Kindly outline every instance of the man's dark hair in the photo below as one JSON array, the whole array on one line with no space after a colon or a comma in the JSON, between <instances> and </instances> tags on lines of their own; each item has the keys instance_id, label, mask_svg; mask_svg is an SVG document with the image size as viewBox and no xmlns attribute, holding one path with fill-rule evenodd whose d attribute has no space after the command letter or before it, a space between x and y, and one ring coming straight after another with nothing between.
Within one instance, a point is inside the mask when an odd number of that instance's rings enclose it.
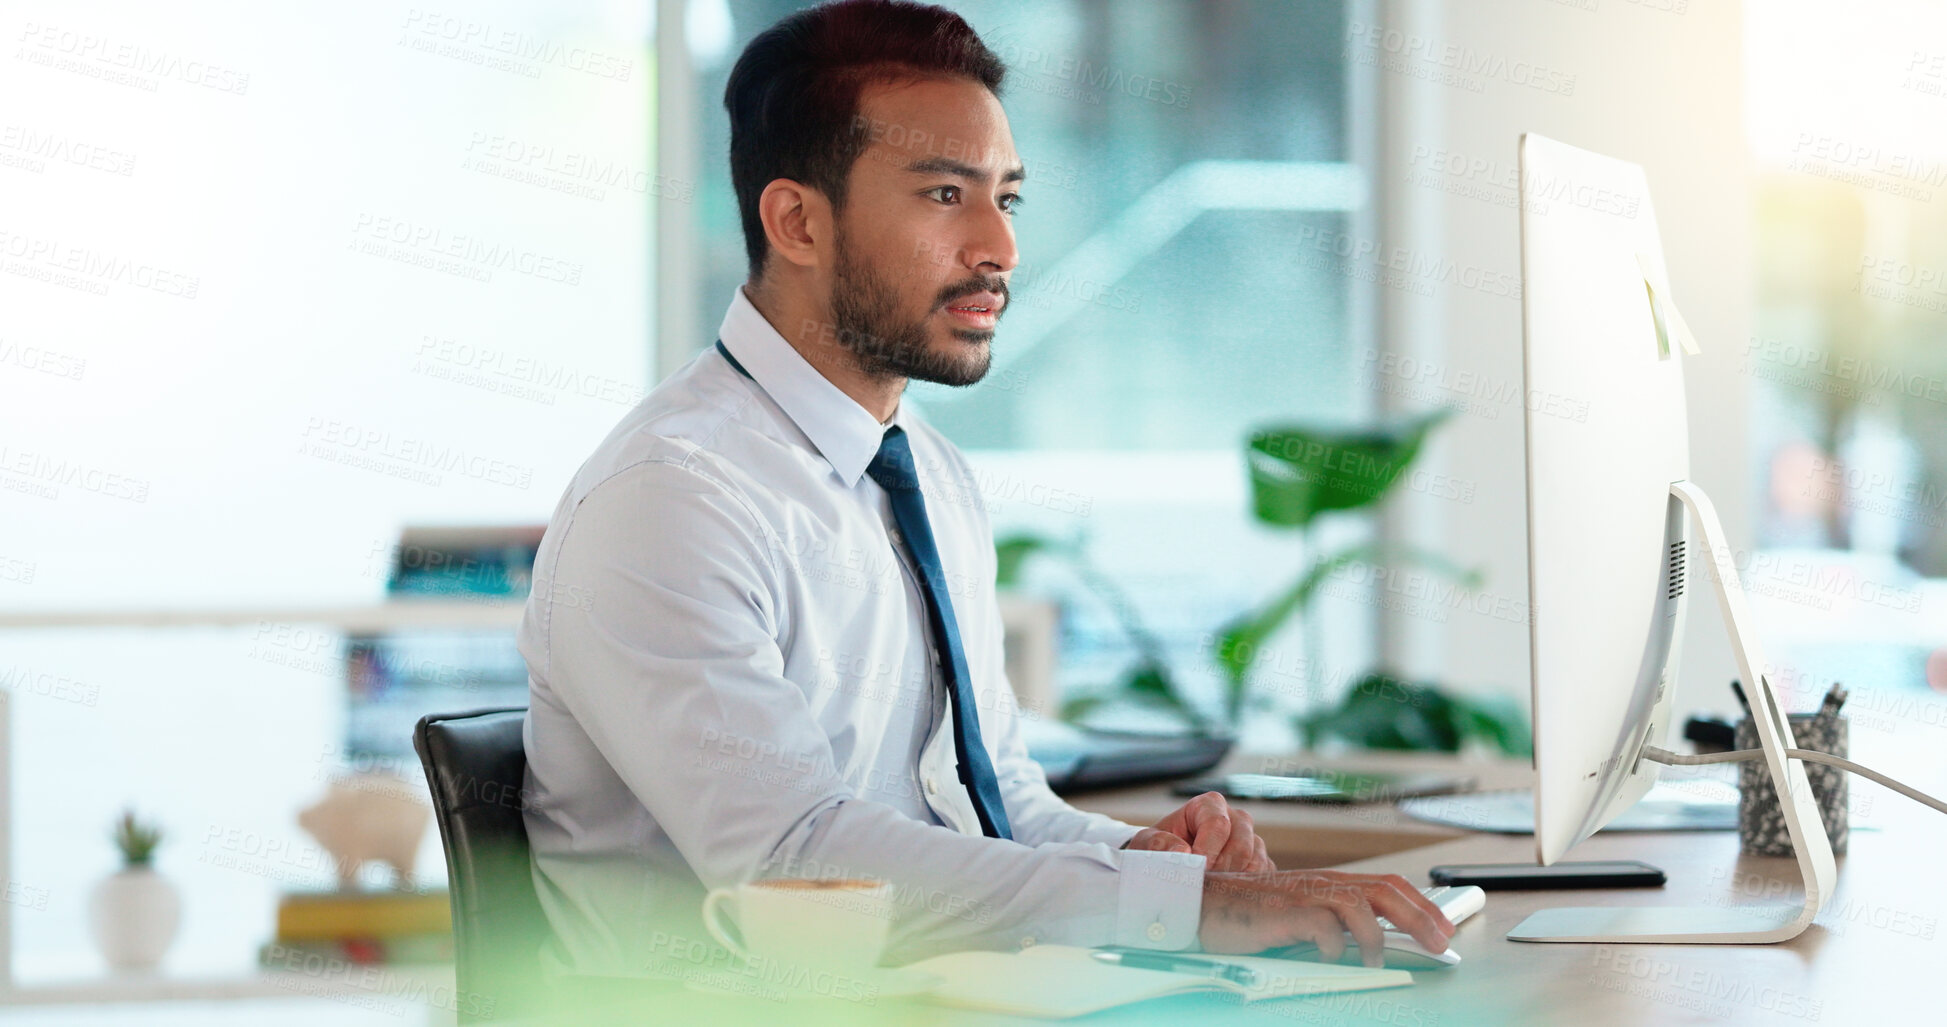
<instances>
[{"instance_id":1,"label":"man's dark hair","mask_svg":"<svg viewBox=\"0 0 1947 1027\"><path fill-rule=\"evenodd\" d=\"M724 99L730 122L729 160L753 281L761 276L769 247L759 212L759 197L770 182L783 177L819 190L837 211L843 208L849 171L866 147L871 132L858 116L859 98L866 83L960 76L977 81L998 97L1006 67L959 15L940 7L901 0L841 0L796 12L758 35L744 50L730 73Z\"/></svg>"}]
</instances>

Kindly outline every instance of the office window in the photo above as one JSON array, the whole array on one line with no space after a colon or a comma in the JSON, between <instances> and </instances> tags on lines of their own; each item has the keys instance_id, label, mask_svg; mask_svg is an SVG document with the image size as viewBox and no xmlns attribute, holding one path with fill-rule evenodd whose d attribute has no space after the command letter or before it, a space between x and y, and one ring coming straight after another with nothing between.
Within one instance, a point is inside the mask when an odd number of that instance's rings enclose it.
<instances>
[{"instance_id":1,"label":"office window","mask_svg":"<svg viewBox=\"0 0 1947 1027\"><path fill-rule=\"evenodd\" d=\"M1778 684L1793 710L1812 708L1835 680L1849 687L1853 757L1892 766L1933 765L1947 717L1947 657L1940 617L1947 594L1947 327L1947 141L1937 129L1947 111L1947 13L1933 6L1876 2L1840 11L1816 2L1754 6L1746 11L1750 140L1755 155L1756 312L1739 368L1752 378L1753 454L1764 491L1758 506L1761 549L1749 556L1747 573Z\"/></svg>"},{"instance_id":2,"label":"office window","mask_svg":"<svg viewBox=\"0 0 1947 1027\"><path fill-rule=\"evenodd\" d=\"M224 982L255 967L281 889L326 885L334 875L294 818L338 773L373 767L346 759L346 632L268 611L373 606L383 600L392 546L405 525L542 524L577 465L649 385L649 255L661 190L653 175L649 9L643 4L574 3L459 10L361 1L327 6L121 3L18 11L0 67L0 313L0 609L18 617L76 610L124 627L0 630L0 678L11 707L11 883L44 900L9 906L16 983L91 980L102 970L88 931L89 888L117 865L107 829L126 803L166 830L156 866L183 890L183 926L164 973ZM437 839L429 826L417 867L423 882L444 879ZM231 626L127 627L213 609ZM417 783L416 763L381 764Z\"/></svg>"},{"instance_id":3,"label":"office window","mask_svg":"<svg viewBox=\"0 0 1947 1027\"><path fill-rule=\"evenodd\" d=\"M988 379L964 391L917 383L906 395L974 460L999 536L1023 530L1085 544L1087 556L1169 648L1171 667L1186 689L1208 701L1219 687L1209 634L1295 576L1305 554L1295 539L1254 527L1246 515L1243 445L1251 427L1270 421L1358 422L1374 413L1372 390L1353 387L1358 355L1368 346L1368 284L1347 273L1335 247L1361 232L1370 186L1354 158L1369 118L1357 117L1360 69L1341 60L1342 5L1281 0L1167 0L1131 4L1090 0L955 0L945 5L961 13L1010 68L1002 96L1028 176L1016 230L1021 254ZM789 0L691 0L688 31L696 73L694 157L699 179L694 236L697 339L662 341L690 351L704 346L747 266L727 169L728 126L721 98L731 64L749 38L803 4ZM1060 683L1071 694L1110 682L1134 654L1114 607L1056 564L1030 565L1034 586L1066 595ZM1372 660L1371 606L1323 602L1329 663L1363 669ZM1281 642L1287 663L1303 650L1296 635ZM1333 529L1347 538L1369 530L1356 522Z\"/></svg>"}]
</instances>

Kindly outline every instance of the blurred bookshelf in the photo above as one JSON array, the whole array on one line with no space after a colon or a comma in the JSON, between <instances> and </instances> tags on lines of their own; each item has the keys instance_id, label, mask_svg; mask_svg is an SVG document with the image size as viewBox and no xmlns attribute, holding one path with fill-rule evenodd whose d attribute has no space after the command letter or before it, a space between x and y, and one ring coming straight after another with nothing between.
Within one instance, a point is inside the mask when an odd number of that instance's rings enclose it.
<instances>
[{"instance_id":1,"label":"blurred bookshelf","mask_svg":"<svg viewBox=\"0 0 1947 1027\"><path fill-rule=\"evenodd\" d=\"M423 789L411 743L411 728L425 713L526 703L528 679L515 639L543 526L518 525L499 527L407 527L391 550L382 600L368 604L133 607L0 612L0 631L139 629L304 629L335 638L328 666L342 667L343 734L338 751L348 768L389 768ZM279 899L277 922L236 938L237 968L137 973L72 971L22 976L15 966L13 910L0 902L0 1006L302 998L421 1008L437 1023L454 986L450 930L426 919L428 908L447 909L443 887L430 892L286 891ZM13 774L13 724L8 695L0 691L0 881L12 879L15 810L6 784ZM413 930L293 931L293 910L330 908L341 921L364 923L381 904L387 917L412 904L419 915Z\"/></svg>"}]
</instances>

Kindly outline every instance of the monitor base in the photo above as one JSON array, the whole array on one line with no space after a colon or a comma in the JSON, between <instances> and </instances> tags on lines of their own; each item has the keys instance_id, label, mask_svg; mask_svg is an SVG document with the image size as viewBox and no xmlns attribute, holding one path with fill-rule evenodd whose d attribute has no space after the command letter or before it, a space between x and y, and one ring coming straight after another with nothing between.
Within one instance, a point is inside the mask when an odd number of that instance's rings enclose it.
<instances>
[{"instance_id":1,"label":"monitor base","mask_svg":"<svg viewBox=\"0 0 1947 1027\"><path fill-rule=\"evenodd\" d=\"M1731 548L1712 504L1697 484L1681 479L1670 484L1670 493L1685 506L1700 535L1699 555L1708 561L1709 576L1743 681L1753 683L1746 693L1765 762L1776 788L1786 830L1803 883L1804 895L1799 906L1649 907L1590 907L1549 909L1536 912L1506 936L1512 940L1538 942L1679 943L1723 944L1776 943L1801 934L1828 902L1837 882L1836 861L1802 761L1787 754L1796 747L1784 710L1765 673L1767 667L1745 603ZM1634 758L1643 760L1648 738Z\"/></svg>"},{"instance_id":2,"label":"monitor base","mask_svg":"<svg viewBox=\"0 0 1947 1027\"><path fill-rule=\"evenodd\" d=\"M1563 907L1541 910L1531 915L1505 936L1512 941L1551 943L1630 943L1725 944L1771 943L1789 939L1802 931L1802 906L1694 907L1667 906L1663 907Z\"/></svg>"}]
</instances>

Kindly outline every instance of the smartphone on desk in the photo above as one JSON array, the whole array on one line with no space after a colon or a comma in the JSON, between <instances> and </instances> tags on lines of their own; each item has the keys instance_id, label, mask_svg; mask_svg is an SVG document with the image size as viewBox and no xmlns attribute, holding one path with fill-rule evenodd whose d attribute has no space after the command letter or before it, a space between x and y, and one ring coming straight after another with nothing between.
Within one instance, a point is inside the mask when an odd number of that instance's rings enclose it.
<instances>
[{"instance_id":1,"label":"smartphone on desk","mask_svg":"<svg viewBox=\"0 0 1947 1027\"><path fill-rule=\"evenodd\" d=\"M1666 879L1664 872L1648 864L1636 861L1587 861L1583 862L1561 862L1547 866L1524 864L1483 864L1434 866L1428 874L1435 885L1456 886L1472 885L1488 890L1588 889L1631 887L1661 887Z\"/></svg>"}]
</instances>

